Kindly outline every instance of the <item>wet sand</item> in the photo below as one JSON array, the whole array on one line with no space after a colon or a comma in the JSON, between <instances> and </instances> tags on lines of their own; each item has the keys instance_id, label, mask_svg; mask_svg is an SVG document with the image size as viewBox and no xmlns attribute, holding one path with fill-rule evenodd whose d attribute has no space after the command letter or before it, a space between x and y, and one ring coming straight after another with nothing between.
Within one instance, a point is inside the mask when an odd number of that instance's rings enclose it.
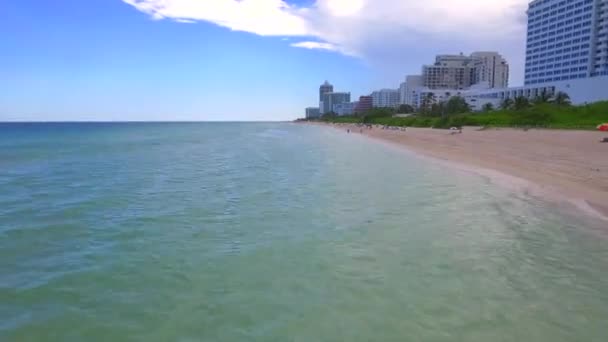
<instances>
[{"instance_id":1,"label":"wet sand","mask_svg":"<svg viewBox=\"0 0 608 342\"><path fill-rule=\"evenodd\" d=\"M452 134L447 130L424 128L409 128L405 131L384 130L375 127L371 130L364 129L363 134L370 137L397 144L424 155L472 167L482 168L481 173L496 172L514 177L510 183L517 183L517 179L530 182L531 186L519 184L527 191L553 199L569 202L591 214L608 220L608 143L598 142L608 134L600 132L584 131L554 130L481 129L473 127L465 127L460 134ZM333 125L343 130L350 129L353 134L360 134L360 128L350 125Z\"/></svg>"}]
</instances>

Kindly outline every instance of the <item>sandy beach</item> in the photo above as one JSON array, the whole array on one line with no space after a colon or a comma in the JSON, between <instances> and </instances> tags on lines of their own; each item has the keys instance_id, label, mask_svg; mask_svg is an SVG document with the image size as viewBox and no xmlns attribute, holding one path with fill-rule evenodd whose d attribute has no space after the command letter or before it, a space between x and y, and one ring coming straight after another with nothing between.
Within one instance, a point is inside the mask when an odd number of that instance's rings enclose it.
<instances>
[{"instance_id":1,"label":"sandy beach","mask_svg":"<svg viewBox=\"0 0 608 342\"><path fill-rule=\"evenodd\" d=\"M482 130L474 127L465 127L460 134L452 134L446 130L423 128L407 128L406 132L395 130L385 130L375 127L371 130L364 129L363 134L370 137L397 144L424 155L475 168L488 172L497 172L526 182L526 191L556 200L569 202L591 214L608 220L608 144L598 142L607 134L602 132L555 130L520 130L503 128ZM342 130L351 129L353 134L360 134L360 128L350 125L334 125Z\"/></svg>"}]
</instances>

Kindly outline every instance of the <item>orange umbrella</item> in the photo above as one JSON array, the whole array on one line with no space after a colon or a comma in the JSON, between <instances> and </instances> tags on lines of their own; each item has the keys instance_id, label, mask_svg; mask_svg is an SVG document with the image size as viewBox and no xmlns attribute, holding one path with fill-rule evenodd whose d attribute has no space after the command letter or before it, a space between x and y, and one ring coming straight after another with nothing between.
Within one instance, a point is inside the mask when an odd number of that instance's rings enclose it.
<instances>
[{"instance_id":1,"label":"orange umbrella","mask_svg":"<svg viewBox=\"0 0 608 342\"><path fill-rule=\"evenodd\" d=\"M608 131L608 123L604 123L597 126L597 128L598 130L603 131Z\"/></svg>"}]
</instances>

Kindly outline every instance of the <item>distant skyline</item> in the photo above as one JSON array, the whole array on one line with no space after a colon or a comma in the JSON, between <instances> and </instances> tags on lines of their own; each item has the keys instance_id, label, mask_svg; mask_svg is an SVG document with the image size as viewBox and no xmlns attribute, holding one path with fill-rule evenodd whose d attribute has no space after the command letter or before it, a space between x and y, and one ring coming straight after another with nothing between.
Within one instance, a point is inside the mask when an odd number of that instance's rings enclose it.
<instances>
[{"instance_id":1,"label":"distant skyline","mask_svg":"<svg viewBox=\"0 0 608 342\"><path fill-rule=\"evenodd\" d=\"M397 88L407 74L420 74L422 64L432 63L436 54L494 50L505 56L511 66L511 85L523 84L523 73L527 0L425 0L301 0L295 1L267 0L102 0L45 2L33 0L22 0L0 3L0 30L3 42L0 46L0 121L21 121L210 120L215 121L290 120L304 115L302 109L318 104L318 86L328 79L338 91L351 91L353 99L381 88Z\"/></svg>"}]
</instances>

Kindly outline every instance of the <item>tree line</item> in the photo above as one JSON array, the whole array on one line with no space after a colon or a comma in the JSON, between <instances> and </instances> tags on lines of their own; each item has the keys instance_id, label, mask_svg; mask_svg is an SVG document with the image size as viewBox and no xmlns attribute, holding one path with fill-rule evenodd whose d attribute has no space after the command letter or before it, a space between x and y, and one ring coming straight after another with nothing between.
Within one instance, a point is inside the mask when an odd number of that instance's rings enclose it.
<instances>
[{"instance_id":1,"label":"tree line","mask_svg":"<svg viewBox=\"0 0 608 342\"><path fill-rule=\"evenodd\" d=\"M371 122L378 118L391 117L396 114L415 114L421 117L439 117L443 118L461 114L468 114L472 112L472 108L462 96L452 96L446 101L438 101L434 93L426 93L422 99L418 111L413 107L409 105L402 105L395 108L391 107L375 108L362 113L356 113L349 117L360 119L363 122ZM505 111L521 111L539 105L549 103L560 106L570 106L571 102L568 94L561 91L552 96L544 90L537 96L531 100L524 96L520 96L513 98L506 98L500 102L499 109ZM497 110L492 103L488 103L483 106L482 111L487 113ZM336 113L331 112L323 115L321 119L330 121L338 117Z\"/></svg>"}]
</instances>

